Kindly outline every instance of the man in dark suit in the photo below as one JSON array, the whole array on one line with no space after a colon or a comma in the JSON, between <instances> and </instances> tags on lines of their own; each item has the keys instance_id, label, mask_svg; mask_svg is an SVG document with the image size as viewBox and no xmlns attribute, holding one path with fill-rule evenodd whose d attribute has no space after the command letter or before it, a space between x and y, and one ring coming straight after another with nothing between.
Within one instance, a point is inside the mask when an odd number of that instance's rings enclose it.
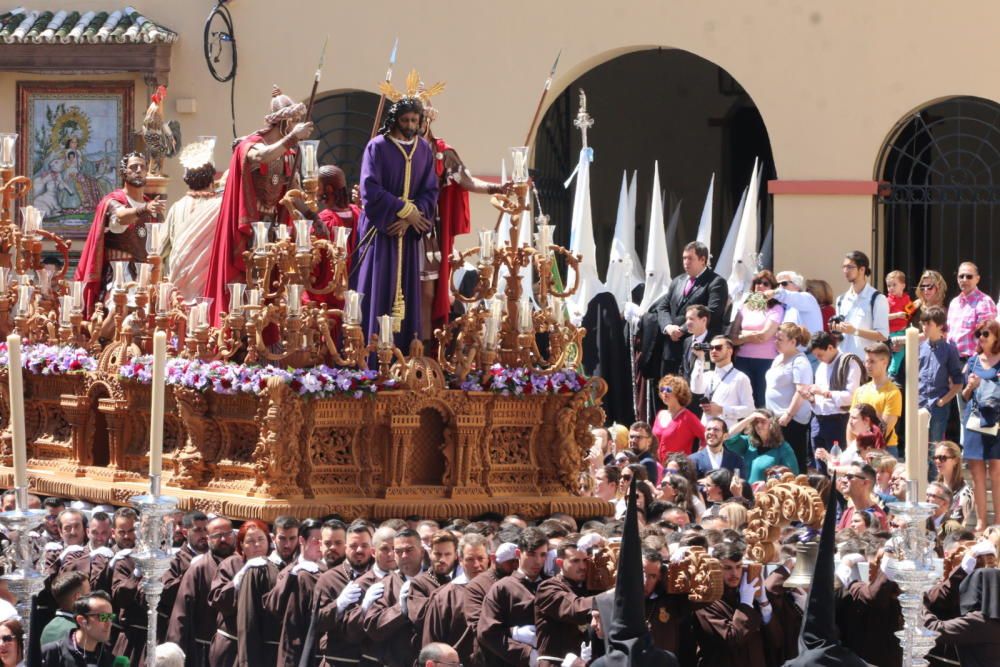
<instances>
[{"instance_id":1,"label":"man in dark suit","mask_svg":"<svg viewBox=\"0 0 1000 667\"><path fill-rule=\"evenodd\" d=\"M678 374L683 358L683 340L688 334L685 325L686 311L689 306L699 304L706 306L709 310L708 339L723 332L723 320L728 298L728 287L725 279L708 267L709 253L708 247L699 242L691 242L685 246L682 257L684 272L672 280L667 293L653 304L642 320L639 368L645 379L657 379L667 374Z\"/></svg>"},{"instance_id":2,"label":"man in dark suit","mask_svg":"<svg viewBox=\"0 0 1000 667\"><path fill-rule=\"evenodd\" d=\"M741 456L726 449L724 443L728 436L727 423L722 419L717 417L709 420L705 428L705 446L690 456L690 461L696 468L698 479L702 478L712 471L718 469L726 469L732 472L738 471L741 477L745 478L745 461Z\"/></svg>"}]
</instances>

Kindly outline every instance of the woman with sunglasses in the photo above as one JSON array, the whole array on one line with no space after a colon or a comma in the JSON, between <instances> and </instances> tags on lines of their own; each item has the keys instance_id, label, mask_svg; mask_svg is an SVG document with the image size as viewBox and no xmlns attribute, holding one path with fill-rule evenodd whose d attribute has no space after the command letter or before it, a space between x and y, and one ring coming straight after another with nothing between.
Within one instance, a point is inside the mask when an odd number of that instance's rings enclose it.
<instances>
[{"instance_id":1,"label":"woman with sunglasses","mask_svg":"<svg viewBox=\"0 0 1000 667\"><path fill-rule=\"evenodd\" d=\"M936 482L944 484L952 493L952 504L950 510L950 517L964 525L971 516L974 502L974 494L971 486L965 482L962 467L962 451L958 444L952 441L942 440L934 448L933 461L937 471Z\"/></svg>"},{"instance_id":2,"label":"woman with sunglasses","mask_svg":"<svg viewBox=\"0 0 1000 667\"><path fill-rule=\"evenodd\" d=\"M943 307L947 312L948 307L945 302L947 294L947 284L943 276L939 272L931 270L925 270L917 283L916 294L917 298L912 304L918 311L918 315L928 308L935 306ZM919 317L914 317L913 321L919 321Z\"/></svg>"},{"instance_id":3,"label":"woman with sunglasses","mask_svg":"<svg viewBox=\"0 0 1000 667\"><path fill-rule=\"evenodd\" d=\"M795 475L800 472L795 454L790 445L785 441L781 427L771 410L763 409L755 412L738 423L730 432L730 437L723 446L743 457L745 462L745 470L750 471L746 479L751 485L757 482L765 481L765 473L768 468L778 465L787 466Z\"/></svg>"},{"instance_id":4,"label":"woman with sunglasses","mask_svg":"<svg viewBox=\"0 0 1000 667\"><path fill-rule=\"evenodd\" d=\"M766 391L765 400L767 409L779 415L778 422L782 428L786 440L792 447L801 471L807 468L810 428L812 413L809 401L803 398L803 393L812 386L814 378L812 367L809 361L799 348L810 341L809 331L791 322L780 324L775 339L778 353L766 375Z\"/></svg>"},{"instance_id":5,"label":"woman with sunglasses","mask_svg":"<svg viewBox=\"0 0 1000 667\"><path fill-rule=\"evenodd\" d=\"M23 659L24 654L23 645L23 637L24 633L22 624L15 618L0 623L0 667L19 667L24 664Z\"/></svg>"},{"instance_id":6,"label":"woman with sunglasses","mask_svg":"<svg viewBox=\"0 0 1000 667\"><path fill-rule=\"evenodd\" d=\"M961 395L966 402L963 417L964 430L963 453L973 479L973 486L976 514L976 531L982 531L989 524L986 497L987 461L993 494L993 512L994 520L1000 519L1000 439L995 433L983 432L983 427L989 425L988 419L984 419L980 406L981 398L996 388L1000 366L1000 322L989 320L978 327L975 333L977 354L968 360L965 370L966 381Z\"/></svg>"},{"instance_id":7,"label":"woman with sunglasses","mask_svg":"<svg viewBox=\"0 0 1000 667\"><path fill-rule=\"evenodd\" d=\"M665 462L669 454L676 452L690 454L698 449L699 443L704 442L705 436L704 426L700 419L687 408L691 400L691 393L688 383L681 377L673 375L666 375L659 381L659 395L666 409L659 411L656 416L652 428L653 436L658 440L658 461Z\"/></svg>"},{"instance_id":8,"label":"woman with sunglasses","mask_svg":"<svg viewBox=\"0 0 1000 667\"><path fill-rule=\"evenodd\" d=\"M756 407L765 407L766 374L778 353L775 338L784 313L784 307L773 298L769 300L761 293L774 291L778 286L775 277L770 271L764 270L755 275L751 284L752 293L739 309L731 328L731 332L734 345L738 346L733 362L734 366L749 377Z\"/></svg>"},{"instance_id":9,"label":"woman with sunglasses","mask_svg":"<svg viewBox=\"0 0 1000 667\"><path fill-rule=\"evenodd\" d=\"M671 503L685 509L696 522L700 520L706 509L705 504L698 494L693 491L691 485L684 476L677 474L665 474L660 486L660 500Z\"/></svg>"}]
</instances>

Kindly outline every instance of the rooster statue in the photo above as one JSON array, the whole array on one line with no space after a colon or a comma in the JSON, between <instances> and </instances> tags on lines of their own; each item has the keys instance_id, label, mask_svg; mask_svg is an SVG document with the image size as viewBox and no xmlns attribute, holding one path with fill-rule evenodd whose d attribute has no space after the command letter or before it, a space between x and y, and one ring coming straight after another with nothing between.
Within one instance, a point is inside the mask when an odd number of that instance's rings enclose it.
<instances>
[{"instance_id":1,"label":"rooster statue","mask_svg":"<svg viewBox=\"0 0 1000 667\"><path fill-rule=\"evenodd\" d=\"M147 173L151 176L162 176L163 162L165 158L174 156L181 142L179 122L175 121L166 122L164 117L163 106L166 96L166 86L160 85L151 97L151 102L145 114L140 131L135 133L143 139L149 169Z\"/></svg>"}]
</instances>

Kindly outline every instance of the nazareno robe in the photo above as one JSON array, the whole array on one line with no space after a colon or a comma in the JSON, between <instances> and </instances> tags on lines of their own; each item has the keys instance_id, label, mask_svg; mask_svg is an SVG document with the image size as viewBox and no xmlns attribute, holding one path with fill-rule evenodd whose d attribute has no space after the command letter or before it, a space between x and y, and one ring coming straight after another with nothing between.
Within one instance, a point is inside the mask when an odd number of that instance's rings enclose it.
<instances>
[{"instance_id":1,"label":"nazareno robe","mask_svg":"<svg viewBox=\"0 0 1000 667\"><path fill-rule=\"evenodd\" d=\"M594 605L594 597L586 595L586 584L571 582L561 573L540 583L536 594L534 606L537 637L538 664L556 666L562 664L562 660L570 653L578 655L586 633L579 628L589 626ZM548 658L558 658L557 662Z\"/></svg>"},{"instance_id":2,"label":"nazareno robe","mask_svg":"<svg viewBox=\"0 0 1000 667\"><path fill-rule=\"evenodd\" d=\"M500 580L490 588L483 602L478 622L477 637L479 652L484 664L490 667L499 667L503 665L527 665L533 648L510 637L510 627L535 624L534 601L539 582L530 582L520 570L516 570L513 574Z\"/></svg>"},{"instance_id":3,"label":"nazareno robe","mask_svg":"<svg viewBox=\"0 0 1000 667\"><path fill-rule=\"evenodd\" d=\"M423 646L433 642L441 642L452 646L459 655L459 661L465 664L472 664L472 653L475 635L475 628L470 629L465 614L465 601L468 581L464 579L460 582L456 580L435 590L425 607L423 620L422 641Z\"/></svg>"},{"instance_id":4,"label":"nazareno robe","mask_svg":"<svg viewBox=\"0 0 1000 667\"><path fill-rule=\"evenodd\" d=\"M420 639L410 618L402 614L399 595L406 576L397 571L383 580L385 587L382 597L374 602L365 616L364 623L365 632L372 641L383 646L385 650L380 657L388 667L411 667L415 661L420 650ZM411 579L411 592L417 580L423 575Z\"/></svg>"},{"instance_id":5,"label":"nazareno robe","mask_svg":"<svg viewBox=\"0 0 1000 667\"><path fill-rule=\"evenodd\" d=\"M265 607L280 624L280 634L276 664L280 667L298 667L312 616L313 593L318 579L321 573L318 564L315 572L311 571L305 561L299 561L287 567L279 574L274 587L264 600Z\"/></svg>"},{"instance_id":6,"label":"nazareno robe","mask_svg":"<svg viewBox=\"0 0 1000 667\"><path fill-rule=\"evenodd\" d=\"M174 555L171 560L168 571L164 574L162 579L164 587L158 607L159 620L157 625L158 643L164 642L171 612L172 612L182 578L187 571L193 558L198 555L186 541Z\"/></svg>"},{"instance_id":7,"label":"nazareno robe","mask_svg":"<svg viewBox=\"0 0 1000 667\"><path fill-rule=\"evenodd\" d=\"M169 621L166 640L177 644L185 651L187 667L207 667L209 647L216 628L216 613L209 605L209 594L221 559L210 551L193 559L182 579Z\"/></svg>"},{"instance_id":8,"label":"nazareno robe","mask_svg":"<svg viewBox=\"0 0 1000 667\"><path fill-rule=\"evenodd\" d=\"M208 596L208 604L216 613L216 625L218 629L212 638L208 654L210 667L233 667L236 662L239 642L231 637L238 637L237 617L238 605L238 589L233 586L233 579L245 563L244 557L237 553L227 558L220 563L213 578Z\"/></svg>"},{"instance_id":9,"label":"nazareno robe","mask_svg":"<svg viewBox=\"0 0 1000 667\"><path fill-rule=\"evenodd\" d=\"M145 663L145 647L147 635L147 607L145 595L141 588L141 577L136 563L130 555L120 557L116 556L113 566L111 593L112 605L118 616L118 622L122 628L114 647L113 653L116 657L123 655L128 657L133 667L138 667Z\"/></svg>"},{"instance_id":10,"label":"nazareno robe","mask_svg":"<svg viewBox=\"0 0 1000 667\"><path fill-rule=\"evenodd\" d=\"M355 569L346 558L342 563L324 572L317 581L313 594L314 613L313 617L314 633L317 638L315 646L305 648L321 660L345 661L353 664L360 660L361 653L361 642L348 642L344 640L344 615L338 613L336 603L337 598L349 583L358 579L370 569L371 561L360 569ZM315 664L311 659L310 664Z\"/></svg>"},{"instance_id":11,"label":"nazareno robe","mask_svg":"<svg viewBox=\"0 0 1000 667\"><path fill-rule=\"evenodd\" d=\"M340 623L341 640L348 645L359 645L361 654L360 664L365 667L372 667L384 665L386 661L382 658L387 649L385 644L375 642L367 634L364 627L366 613L361 606L364 595L371 586L380 582L386 585L391 577L391 572L383 572L374 566L355 581L362 590L362 597L358 603L348 608ZM325 658L320 663L320 667L342 667L337 663Z\"/></svg>"},{"instance_id":12,"label":"nazareno robe","mask_svg":"<svg viewBox=\"0 0 1000 667\"><path fill-rule=\"evenodd\" d=\"M264 566L248 568L243 578L237 597L237 636L241 638L238 644L237 667L274 667L277 663L277 653L280 629L280 624L266 607L265 600L274 587L279 573L279 567L269 559Z\"/></svg>"},{"instance_id":13,"label":"nazareno robe","mask_svg":"<svg viewBox=\"0 0 1000 667\"><path fill-rule=\"evenodd\" d=\"M438 197L438 183L434 165L432 148L419 136L411 146L399 145L387 136L380 135L371 140L366 147L362 161L360 186L364 209L359 224L359 269L357 290L363 294L362 315L366 337L378 332L378 316L391 315L397 286L398 238L387 235L386 228L398 219L398 215L410 201L425 218L433 221ZM420 312L420 270L423 248L421 236L412 228L407 230L403 238L402 275L402 290L405 302L405 316L400 331L394 338L396 346L406 351L415 335L421 331ZM412 154L408 170L404 150Z\"/></svg>"}]
</instances>

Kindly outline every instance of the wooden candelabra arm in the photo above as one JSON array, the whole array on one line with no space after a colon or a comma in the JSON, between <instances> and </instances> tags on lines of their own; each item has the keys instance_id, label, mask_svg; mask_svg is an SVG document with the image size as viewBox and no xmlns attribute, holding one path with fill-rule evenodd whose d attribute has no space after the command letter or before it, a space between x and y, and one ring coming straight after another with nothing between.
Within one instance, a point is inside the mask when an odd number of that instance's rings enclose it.
<instances>
[{"instance_id":1,"label":"wooden candelabra arm","mask_svg":"<svg viewBox=\"0 0 1000 667\"><path fill-rule=\"evenodd\" d=\"M238 325L236 328L229 324L230 318L227 313L220 313L220 319L224 324L217 330L216 341L216 347L219 358L227 361L233 357L238 351L244 347L241 338L237 338L236 334L242 332L245 327ZM241 320L244 318L240 317L237 319Z\"/></svg>"},{"instance_id":2,"label":"wooden candelabra arm","mask_svg":"<svg viewBox=\"0 0 1000 667\"><path fill-rule=\"evenodd\" d=\"M498 272L494 269L497 260L494 255L494 265L477 264L477 270L479 277L475 293L470 297L465 297L453 284L451 288L452 294L456 300L464 304L469 304L492 298L496 294ZM456 252L454 266L461 266L466 258L479 253L481 247L475 247L460 253ZM481 288L484 284L488 285L485 291Z\"/></svg>"},{"instance_id":3,"label":"wooden candelabra arm","mask_svg":"<svg viewBox=\"0 0 1000 667\"><path fill-rule=\"evenodd\" d=\"M2 199L2 211L5 212L12 201L25 197L32 187L32 183L31 179L25 176L15 176L0 186L0 199Z\"/></svg>"},{"instance_id":4,"label":"wooden candelabra arm","mask_svg":"<svg viewBox=\"0 0 1000 667\"><path fill-rule=\"evenodd\" d=\"M317 295L324 295L335 292L338 297L342 297L348 286L346 266L346 253L337 249L335 244L325 239L312 239L312 266L315 267L319 262L324 261L324 249L326 260L332 270L332 275L327 285L321 288L317 287L311 282L312 275L303 275L303 282L306 286L306 292Z\"/></svg>"},{"instance_id":5,"label":"wooden candelabra arm","mask_svg":"<svg viewBox=\"0 0 1000 667\"><path fill-rule=\"evenodd\" d=\"M55 244L57 252L61 255L62 261L62 266L52 277L53 282L57 280L63 280L67 273L70 263L70 249L72 245L72 240L67 240L45 229L40 229L35 232L43 238L51 241Z\"/></svg>"},{"instance_id":6,"label":"wooden candelabra arm","mask_svg":"<svg viewBox=\"0 0 1000 667\"><path fill-rule=\"evenodd\" d=\"M319 319L318 324L319 334L324 345L336 365L352 367L358 365L349 353L347 356L342 355L333 338L328 317L325 316ZM347 334L346 327L342 326L341 331L344 342L345 352L353 350L354 346L350 338ZM344 321L345 315L343 311L339 309L330 309L323 312L331 314L339 317L341 321Z\"/></svg>"}]
</instances>

